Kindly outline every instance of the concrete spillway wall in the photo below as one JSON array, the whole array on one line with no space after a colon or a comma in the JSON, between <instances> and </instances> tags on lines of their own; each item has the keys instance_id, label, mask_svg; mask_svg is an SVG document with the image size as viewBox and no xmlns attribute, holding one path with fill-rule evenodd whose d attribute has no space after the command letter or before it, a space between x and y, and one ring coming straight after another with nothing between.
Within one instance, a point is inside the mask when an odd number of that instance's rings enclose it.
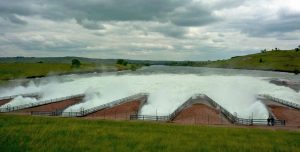
<instances>
[{"instance_id":1,"label":"concrete spillway wall","mask_svg":"<svg viewBox=\"0 0 300 152\"><path fill-rule=\"evenodd\" d=\"M286 101L276 98L272 97L268 95L263 95L259 96L261 97L260 99L266 106L272 116L278 119L286 120L285 121L286 126L295 126L300 127L300 114L299 105Z\"/></svg>"},{"instance_id":2,"label":"concrete spillway wall","mask_svg":"<svg viewBox=\"0 0 300 152\"><path fill-rule=\"evenodd\" d=\"M218 110L214 107L211 104L204 95L199 95L192 97L179 107L177 109L174 113L171 114L172 117L170 119L172 122L184 124L231 124L229 120Z\"/></svg>"},{"instance_id":3,"label":"concrete spillway wall","mask_svg":"<svg viewBox=\"0 0 300 152\"><path fill-rule=\"evenodd\" d=\"M0 100L0 106L1 106L10 102L12 99L4 99Z\"/></svg>"},{"instance_id":4,"label":"concrete spillway wall","mask_svg":"<svg viewBox=\"0 0 300 152\"><path fill-rule=\"evenodd\" d=\"M8 103L14 99L15 98L19 96L26 97L39 98L39 94L37 93L30 93L32 94L27 94L15 95L3 97L0 97L0 106L4 105Z\"/></svg>"},{"instance_id":5,"label":"concrete spillway wall","mask_svg":"<svg viewBox=\"0 0 300 152\"><path fill-rule=\"evenodd\" d=\"M142 106L147 102L148 94L144 93L140 93L135 95L134 95L124 98L95 107L88 109L83 109L79 112L65 112L64 111L63 116L70 117L84 117L88 118L109 119L129 119L131 114L138 114Z\"/></svg>"},{"instance_id":6,"label":"concrete spillway wall","mask_svg":"<svg viewBox=\"0 0 300 152\"><path fill-rule=\"evenodd\" d=\"M142 98L138 99L132 100L122 104L114 106L110 108L106 108L86 115L85 117L92 118L109 119L119 119L128 120L132 114L137 114L141 106L142 104L143 106L143 100L144 102L145 98Z\"/></svg>"},{"instance_id":7,"label":"concrete spillway wall","mask_svg":"<svg viewBox=\"0 0 300 152\"><path fill-rule=\"evenodd\" d=\"M19 106L3 108L2 107L1 112L10 112L15 113L30 114L34 112L37 113L59 111L61 111L72 105L82 102L84 95L80 94L81 95L70 96L62 98L54 99L45 101L41 101L36 103L28 104Z\"/></svg>"}]
</instances>

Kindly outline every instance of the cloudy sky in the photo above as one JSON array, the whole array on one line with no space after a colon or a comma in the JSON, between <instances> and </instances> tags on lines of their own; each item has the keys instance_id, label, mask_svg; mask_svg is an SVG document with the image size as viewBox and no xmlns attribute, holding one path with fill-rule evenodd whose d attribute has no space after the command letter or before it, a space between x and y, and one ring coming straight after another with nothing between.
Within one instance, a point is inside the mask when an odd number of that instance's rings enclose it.
<instances>
[{"instance_id":1,"label":"cloudy sky","mask_svg":"<svg viewBox=\"0 0 300 152\"><path fill-rule=\"evenodd\" d=\"M258 52L265 48L269 49L277 47L281 49L287 49L294 48L300 44L300 0L295 0L0 0L0 56L77 56L97 58L118 58L164 60L208 60L228 58L234 56Z\"/></svg>"}]
</instances>

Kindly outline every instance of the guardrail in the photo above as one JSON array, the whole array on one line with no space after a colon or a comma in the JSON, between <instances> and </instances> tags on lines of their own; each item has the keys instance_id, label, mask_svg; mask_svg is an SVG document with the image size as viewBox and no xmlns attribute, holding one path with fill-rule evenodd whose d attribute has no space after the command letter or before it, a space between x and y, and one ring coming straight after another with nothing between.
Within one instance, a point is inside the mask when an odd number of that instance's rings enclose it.
<instances>
[{"instance_id":1,"label":"guardrail","mask_svg":"<svg viewBox=\"0 0 300 152\"><path fill-rule=\"evenodd\" d=\"M239 117L235 116L228 111L219 104L207 96L206 95L202 95L203 97L204 98L215 108L219 110L231 123L236 123L236 121L238 118Z\"/></svg>"},{"instance_id":2,"label":"guardrail","mask_svg":"<svg viewBox=\"0 0 300 152\"><path fill-rule=\"evenodd\" d=\"M202 98L203 94L197 94L191 97L185 102L177 108L174 112L169 115L169 120L173 120L182 110L191 105L194 103L194 99L199 97L200 95Z\"/></svg>"},{"instance_id":3,"label":"guardrail","mask_svg":"<svg viewBox=\"0 0 300 152\"><path fill-rule=\"evenodd\" d=\"M144 115L130 115L130 120L148 120L163 121L168 121L170 120L170 116L158 116Z\"/></svg>"},{"instance_id":4,"label":"guardrail","mask_svg":"<svg viewBox=\"0 0 300 152\"><path fill-rule=\"evenodd\" d=\"M62 110L59 110L55 111L51 111L53 112L45 111L31 111L31 115L46 116L60 116L62 114Z\"/></svg>"},{"instance_id":5,"label":"guardrail","mask_svg":"<svg viewBox=\"0 0 300 152\"><path fill-rule=\"evenodd\" d=\"M58 102L60 101L69 99L77 97L82 97L85 95L83 94L77 94L79 95L74 95L60 98L52 99L38 102L34 103L24 104L25 105L14 106L12 107L8 106L4 108L0 108L0 112L8 112L24 109L38 106L52 103Z\"/></svg>"},{"instance_id":6,"label":"guardrail","mask_svg":"<svg viewBox=\"0 0 300 152\"><path fill-rule=\"evenodd\" d=\"M38 93L30 93L28 94L24 94L14 95L8 96L0 97L0 100L11 99L12 99L19 96L28 97L38 96L40 94Z\"/></svg>"},{"instance_id":7,"label":"guardrail","mask_svg":"<svg viewBox=\"0 0 300 152\"><path fill-rule=\"evenodd\" d=\"M64 112L63 111L62 116L69 117L81 117L89 114L100 110L103 109L113 107L117 105L118 105L128 102L130 100L137 99L135 98L140 98L146 96L147 98L148 94L146 93L139 93L137 94L120 99L116 100L112 102L107 103L102 105L87 109L82 109L78 112Z\"/></svg>"},{"instance_id":8,"label":"guardrail","mask_svg":"<svg viewBox=\"0 0 300 152\"><path fill-rule=\"evenodd\" d=\"M271 100L281 104L285 105L289 107L291 107L295 109L300 110L300 105L295 103L291 102L281 99L277 98L267 94L261 94L258 96L264 97Z\"/></svg>"},{"instance_id":9,"label":"guardrail","mask_svg":"<svg viewBox=\"0 0 300 152\"><path fill-rule=\"evenodd\" d=\"M250 119L238 118L238 117L233 115L228 111L216 102L204 94L197 94L195 95L187 100L187 101L177 108L174 112L169 115L165 116L161 116L141 115L132 115L130 116L130 120L145 120L164 121L172 121L183 109L189 106L194 103L193 99L199 97L203 98L207 101L215 108L221 112L228 120L234 124L243 125L267 125L271 122L268 122L268 119ZM273 121L273 125L285 125L285 120L281 120L275 119Z\"/></svg>"}]
</instances>

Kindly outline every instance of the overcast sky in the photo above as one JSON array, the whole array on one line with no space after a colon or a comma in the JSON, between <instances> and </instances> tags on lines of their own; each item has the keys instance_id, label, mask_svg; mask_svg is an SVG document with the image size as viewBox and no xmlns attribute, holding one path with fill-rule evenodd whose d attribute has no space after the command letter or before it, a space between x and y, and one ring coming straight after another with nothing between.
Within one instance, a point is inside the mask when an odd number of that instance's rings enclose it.
<instances>
[{"instance_id":1,"label":"overcast sky","mask_svg":"<svg viewBox=\"0 0 300 152\"><path fill-rule=\"evenodd\" d=\"M234 56L258 52L265 48L269 49L277 47L281 49L289 49L294 48L300 44L300 0L294 0L47 0L0 0L0 56L78 56L96 58L118 58L164 60L211 60L228 58Z\"/></svg>"}]
</instances>

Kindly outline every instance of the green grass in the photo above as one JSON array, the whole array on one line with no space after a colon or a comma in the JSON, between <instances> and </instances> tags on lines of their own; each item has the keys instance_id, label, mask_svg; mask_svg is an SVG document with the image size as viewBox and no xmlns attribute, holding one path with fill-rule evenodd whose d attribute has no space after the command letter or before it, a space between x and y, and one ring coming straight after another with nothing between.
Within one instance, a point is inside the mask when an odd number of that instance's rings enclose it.
<instances>
[{"instance_id":1,"label":"green grass","mask_svg":"<svg viewBox=\"0 0 300 152\"><path fill-rule=\"evenodd\" d=\"M6 80L14 79L19 78L40 77L51 75L59 74L74 73L86 72L104 69L109 69L113 70L115 69L114 65L108 66L110 65L103 65L87 64L83 64L78 68L71 68L71 64L57 63L0 63L0 83Z\"/></svg>"},{"instance_id":2,"label":"green grass","mask_svg":"<svg viewBox=\"0 0 300 152\"><path fill-rule=\"evenodd\" d=\"M248 55L245 56L235 57L228 60L216 61L210 63L206 65L207 67L228 68L248 69L263 70L281 71L288 72L293 72L300 71L300 52L297 52L293 50L287 50L283 51L269 51L265 53L261 53ZM261 58L262 62L259 62Z\"/></svg>"},{"instance_id":3,"label":"green grass","mask_svg":"<svg viewBox=\"0 0 300 152\"><path fill-rule=\"evenodd\" d=\"M155 152L160 151L226 151L230 152L237 151L248 151L263 152L280 151L295 152L300 150L300 133L289 131L247 128L199 126L184 126L178 125L143 122L113 121L97 120L90 120L67 118L55 118L43 117L6 115L0 114L0 150L4 152L9 151L103 151L107 152L112 151L151 151Z\"/></svg>"}]
</instances>

